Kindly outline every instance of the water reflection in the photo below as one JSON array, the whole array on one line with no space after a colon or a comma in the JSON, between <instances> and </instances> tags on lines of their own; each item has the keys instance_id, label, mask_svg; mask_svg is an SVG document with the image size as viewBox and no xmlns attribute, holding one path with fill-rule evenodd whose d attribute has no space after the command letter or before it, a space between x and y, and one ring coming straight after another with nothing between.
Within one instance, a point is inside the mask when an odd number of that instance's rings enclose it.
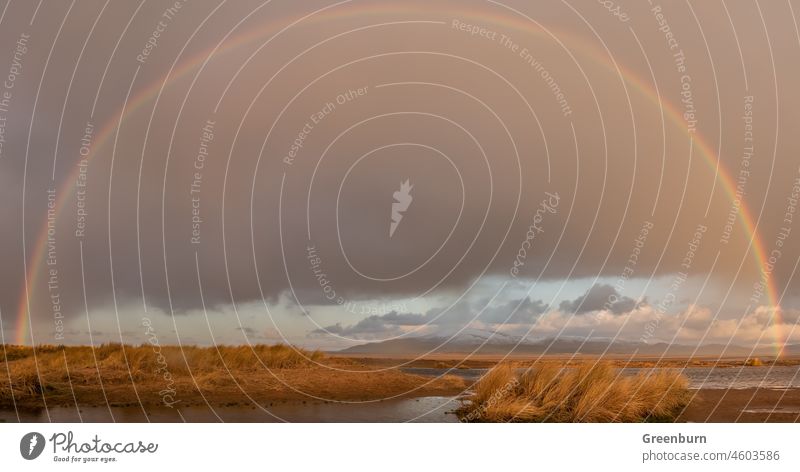
<instances>
[{"instance_id":1,"label":"water reflection","mask_svg":"<svg viewBox=\"0 0 800 472\"><path fill-rule=\"evenodd\" d=\"M761 367L744 366L740 367L688 367L680 369L689 381L689 388L727 389L768 388L775 389L800 388L800 366L767 366ZM478 379L488 371L488 369L455 369L433 368L404 368L403 371L414 374L429 376L439 376L447 374L459 376L469 381L474 381ZM633 375L644 369L636 368L622 368L623 375Z\"/></svg>"},{"instance_id":2,"label":"water reflection","mask_svg":"<svg viewBox=\"0 0 800 472\"><path fill-rule=\"evenodd\" d=\"M364 403L310 402L279 402L265 406L263 410L254 406L220 407L212 410L208 407L190 407L177 409L165 408L147 408L145 413L141 407L102 407L82 408L79 413L76 408L51 408L49 421L58 422L164 422L277 422L281 421L294 422L458 422L452 411L458 406L458 401L450 397L422 397L416 398ZM49 422L47 413L44 409L37 411L19 411L19 419L23 422ZM0 422L17 422L17 416L14 411L0 411Z\"/></svg>"}]
</instances>

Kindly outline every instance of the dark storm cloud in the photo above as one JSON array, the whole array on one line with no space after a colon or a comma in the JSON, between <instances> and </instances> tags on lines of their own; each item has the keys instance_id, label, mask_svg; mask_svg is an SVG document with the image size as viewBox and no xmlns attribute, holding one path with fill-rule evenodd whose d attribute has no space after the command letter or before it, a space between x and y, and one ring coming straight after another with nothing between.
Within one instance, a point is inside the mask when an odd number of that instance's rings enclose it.
<instances>
[{"instance_id":1,"label":"dark storm cloud","mask_svg":"<svg viewBox=\"0 0 800 472\"><path fill-rule=\"evenodd\" d=\"M529 324L535 322L538 317L547 310L547 305L540 300L532 300L527 297L522 299L512 300L499 305L486 306L482 303L473 303L462 302L450 307L441 307L428 310L424 313L400 313L393 311L383 315L373 315L365 318L352 325L344 326L340 323L311 331L310 336L333 334L347 337L362 338L386 336L402 332L402 328L412 328L428 325L432 328L453 331L449 328L460 328L472 318L489 325L500 326L507 324Z\"/></svg>"},{"instance_id":2,"label":"dark storm cloud","mask_svg":"<svg viewBox=\"0 0 800 472\"><path fill-rule=\"evenodd\" d=\"M656 223L637 259L635 277L661 276L679 271L695 226L702 221L710 230L693 260L692 273L704 274L722 249L713 274L723 288L735 283L745 300L759 275L747 250L751 238L737 222L728 244L718 242L732 204L719 184L713 185L717 158L688 153L688 138L680 122L661 123L661 109L633 81L623 82L581 20L562 5L534 12L539 21L564 35L581 68L552 39L488 20L508 12L478 1L470 15L460 2L415 2L407 11L309 21L290 29L253 57L221 97L233 74L268 36L326 1L270 5L243 25L264 34L232 50L221 47L196 79L205 55L252 7L242 2L222 8L186 43L213 6L197 2L182 8L144 62L136 61L163 14L163 5L146 3L111 54L136 5L122 2L109 5L78 63L78 55L99 10L93 2L79 2L66 21L39 90L39 80L66 5L43 6L35 25L26 28L35 5L12 1L0 32L3 44L13 45L26 30L32 37L10 111L0 175L1 258L0 299L4 322L17 318L24 291L24 259L39 276L29 284L31 311L44 333L53 327L52 305L44 274L56 267L64 316L73 319L87 310L113 313L113 301L155 307L171 315L264 299L275 303L284 295L304 306L346 304L374 298L389 299L426 292L457 294L481 275L507 277L524 248L519 280L617 276L623 272L644 221ZM769 246L781 224L800 149L790 126L800 121L797 88L796 49L793 25L785 21L785 4L762 5L775 41L781 97L778 123L766 35L747 20L754 12L752 5L730 5L748 67L748 92L756 97L755 135L761 155L750 163L746 199L756 215L765 208L758 226ZM721 166L736 171L741 165L743 74L738 54L730 54L730 25L719 3L695 6L714 53L714 72L693 18L683 6L670 7L672 26L689 58L700 129L713 149L723 136ZM651 64L632 45L630 31L594 4L582 6L618 62L647 82L652 64L662 98L680 105L681 92L673 58L646 5L626 3ZM451 28L455 16L505 32L535 54L568 98L573 113L565 117L548 84L529 62L498 44ZM32 258L48 222L47 190L56 188L63 207L56 219L56 265ZM368 332L423 323L431 315L392 313L330 330ZM91 162L85 168L86 233L78 239L78 170L87 121L94 125ZM543 302L527 300L516 312L505 306L484 312L485 322L530 323L546 309ZM580 314L598 308L612 292L600 285L563 307ZM789 239L772 277L779 286L788 282L798 241ZM412 185L412 200L392 234L394 194L407 179ZM362 28L368 24L412 19L441 20L444 24ZM536 216L546 191L560 193L558 212ZM361 27L291 62L297 54L330 36ZM475 307L462 307L441 316L469 320ZM379 54L432 50L451 55L399 54L358 61ZM636 303L623 296L611 309L619 314ZM14 57L8 47L0 56L3 76ZM770 157L776 128L782 138L774 165ZM415 85L375 87L398 82L443 84L447 87ZM28 167L23 164L32 118ZM176 59L172 82L160 87ZM286 64L260 97L258 90ZM489 69L507 79L529 103ZM26 187L23 227L22 179ZM59 157L53 182L53 157ZM525 239L534 225L537 237Z\"/></svg>"},{"instance_id":3,"label":"dark storm cloud","mask_svg":"<svg viewBox=\"0 0 800 472\"><path fill-rule=\"evenodd\" d=\"M528 297L521 300L512 300L500 306L492 307L487 307L483 313L479 316L479 320L493 324L499 323L516 324L529 324L535 322L538 317L543 313L547 311L548 307L542 300L532 300Z\"/></svg>"},{"instance_id":4,"label":"dark storm cloud","mask_svg":"<svg viewBox=\"0 0 800 472\"><path fill-rule=\"evenodd\" d=\"M601 310L607 310L617 315L629 312L636 308L638 304L636 300L623 296L617 292L615 288L609 285L603 284L596 284L591 287L582 295L573 300L566 300L560 303L559 308L561 311L578 315Z\"/></svg>"},{"instance_id":5,"label":"dark storm cloud","mask_svg":"<svg viewBox=\"0 0 800 472\"><path fill-rule=\"evenodd\" d=\"M440 310L431 310L425 314L405 313L399 313L395 311L390 312L384 315L373 315L365 318L352 325L344 326L340 323L314 330L308 334L312 336L316 335L333 334L343 336L361 337L373 335L385 335L389 333L397 332L399 327L407 327L420 326L429 323Z\"/></svg>"},{"instance_id":6,"label":"dark storm cloud","mask_svg":"<svg viewBox=\"0 0 800 472\"><path fill-rule=\"evenodd\" d=\"M243 332L246 335L251 337L256 335L259 333L254 329L250 327L244 326L242 327L237 327L236 329Z\"/></svg>"}]
</instances>

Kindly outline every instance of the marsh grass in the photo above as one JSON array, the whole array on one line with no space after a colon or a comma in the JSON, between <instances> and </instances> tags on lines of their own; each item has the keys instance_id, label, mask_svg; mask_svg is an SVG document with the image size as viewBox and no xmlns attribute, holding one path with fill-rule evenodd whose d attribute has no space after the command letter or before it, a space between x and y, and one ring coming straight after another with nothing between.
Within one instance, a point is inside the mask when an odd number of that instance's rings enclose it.
<instances>
[{"instance_id":1,"label":"marsh grass","mask_svg":"<svg viewBox=\"0 0 800 472\"><path fill-rule=\"evenodd\" d=\"M671 419L688 400L687 379L676 371L660 369L644 370L633 376L622 376L609 363L585 363L575 368L566 369L553 364L534 365L521 373L510 364L502 364L495 367L476 383L473 395L467 399L457 412L462 421L506 422L510 421L529 422L625 422L662 421Z\"/></svg>"},{"instance_id":2,"label":"marsh grass","mask_svg":"<svg viewBox=\"0 0 800 472\"><path fill-rule=\"evenodd\" d=\"M325 356L319 351L311 352L283 344L272 345L199 347L195 346L161 346L146 344L135 346L111 343L98 346L66 346L42 345L35 348L26 346L5 345L0 348L0 368L6 381L0 383L0 402L13 394L17 398L42 395L42 393L64 391L74 383L95 382L97 374L110 383L163 378L165 374L177 377L191 374L211 385L223 382L222 377L229 378L227 370L234 374L243 374L270 369L293 369L313 366L315 362L322 361Z\"/></svg>"},{"instance_id":3,"label":"marsh grass","mask_svg":"<svg viewBox=\"0 0 800 472\"><path fill-rule=\"evenodd\" d=\"M173 369L179 370L188 368L200 370L218 370L223 368L223 362L229 369L242 370L257 369L265 367L278 369L300 367L309 365L324 358L323 352L317 351L312 352L283 344L269 345L201 347L195 346L157 346L146 344L136 346L112 343L100 345L96 347L84 346L41 345L36 347L36 361L41 369L62 365L65 356L70 365L95 367L95 361L99 362L100 367L142 370L154 368L166 362ZM0 352L0 362L7 362L27 360L34 362L34 347L7 345Z\"/></svg>"}]
</instances>

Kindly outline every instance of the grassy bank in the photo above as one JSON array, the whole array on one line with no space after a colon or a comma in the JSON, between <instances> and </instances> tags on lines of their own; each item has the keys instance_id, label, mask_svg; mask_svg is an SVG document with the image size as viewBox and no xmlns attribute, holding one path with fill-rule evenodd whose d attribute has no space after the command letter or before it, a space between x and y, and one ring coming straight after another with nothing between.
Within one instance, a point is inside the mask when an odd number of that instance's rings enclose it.
<instances>
[{"instance_id":1,"label":"grassy bank","mask_svg":"<svg viewBox=\"0 0 800 472\"><path fill-rule=\"evenodd\" d=\"M213 404L224 405L247 405L257 402L317 399L358 401L400 396L455 394L465 387L462 380L450 377L436 380L408 374L393 369L377 370L352 360L332 358L317 351L313 352L285 345L225 346L212 347L105 344L97 347L83 346L41 346L33 347L4 345L0 351L0 408L36 408L58 406L116 406L141 405L160 406Z\"/></svg>"},{"instance_id":2,"label":"grassy bank","mask_svg":"<svg viewBox=\"0 0 800 472\"><path fill-rule=\"evenodd\" d=\"M643 371L634 376L622 376L609 363L586 363L576 368L565 369L553 364L535 365L521 372L508 364L497 365L474 386L474 393L457 412L463 421L506 422L510 421L529 422L634 422L674 419L688 399L687 380L677 372L669 370L657 370Z\"/></svg>"},{"instance_id":3,"label":"grassy bank","mask_svg":"<svg viewBox=\"0 0 800 472\"><path fill-rule=\"evenodd\" d=\"M66 346L42 345L35 348L36 360L41 370L63 365L65 357L70 364L78 367L98 364L102 368L129 370L134 373L142 371L150 371L168 365L170 369L177 372L190 370L206 371L218 370L227 367L233 369L254 369L261 366L277 369L303 367L323 359L324 355L318 351L311 352L284 344L270 345L203 347L191 346L161 346L147 344L136 346L113 343L96 346ZM0 362L17 361L20 368L28 364L34 371L34 347L7 345L0 352Z\"/></svg>"}]
</instances>

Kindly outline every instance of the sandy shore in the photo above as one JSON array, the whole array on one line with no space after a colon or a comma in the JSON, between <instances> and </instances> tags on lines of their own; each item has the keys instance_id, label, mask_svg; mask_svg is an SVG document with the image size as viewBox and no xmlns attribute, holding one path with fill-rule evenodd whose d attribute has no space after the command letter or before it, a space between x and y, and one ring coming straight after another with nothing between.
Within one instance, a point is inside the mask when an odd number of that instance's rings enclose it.
<instances>
[{"instance_id":1,"label":"sandy shore","mask_svg":"<svg viewBox=\"0 0 800 472\"><path fill-rule=\"evenodd\" d=\"M94 350L84 347L67 348L53 347L39 348L39 357L34 361L29 348L5 346L5 359L0 359L4 376L0 377L0 410L41 410L46 404L48 408L132 407L139 406L158 408L170 404L188 408L204 405L227 407L247 407L277 403L318 404L328 402L352 402L427 397L456 397L468 390L473 382L456 375L440 377L418 375L402 371L397 367L453 368L452 375L464 368L490 368L499 360L487 357L460 359L440 357L404 360L395 358L343 357L298 351L284 346L262 346L256 348L257 358L250 348L236 347L178 349L174 347L126 347L124 353L119 346L109 345ZM680 422L800 422L800 389L777 390L759 389L710 389L692 390L689 403L675 419ZM614 367L671 367L715 365L719 367L742 366L746 359L658 359L608 359ZM553 356L542 359L515 359L517 365L523 366L537 361L572 366L597 359L577 357L563 358ZM798 359L780 360L780 365L796 365Z\"/></svg>"},{"instance_id":2,"label":"sandy shore","mask_svg":"<svg viewBox=\"0 0 800 472\"><path fill-rule=\"evenodd\" d=\"M223 346L212 348L161 346L131 346L106 345L93 349L85 346L71 347L45 346L37 348L38 357L34 357L30 347L4 346L0 367L6 375L0 377L0 409L39 409L46 407L148 406L153 407L177 405L184 407L198 405L231 406L262 404L278 401L365 401L412 397L457 396L468 387L466 380L456 376L435 378L407 373L395 368L368 364L352 359L334 358L285 346Z\"/></svg>"},{"instance_id":3,"label":"sandy shore","mask_svg":"<svg viewBox=\"0 0 800 472\"><path fill-rule=\"evenodd\" d=\"M229 407L247 407L257 403L263 405L281 402L297 403L335 401L363 401L396 398L429 397L436 396L448 397L460 395L469 385L463 379L453 376L437 379L390 370L379 372L357 371L335 371L318 367L277 371L264 375L247 374L239 378L215 377L213 381L203 376L195 378L177 378L174 387L174 396L170 397L180 408L206 405ZM691 400L676 419L677 422L800 422L800 389L777 390L765 389L701 389L691 391ZM137 382L135 392L130 382L106 380L102 390L96 380L96 373L88 372L74 374L82 382L52 386L44 392L48 407L74 407L77 402L82 407L102 407L108 404L112 407L144 406L149 407L163 407L163 390L157 382ZM43 408L41 394L15 398L17 408L34 410ZM9 397L3 396L0 409L12 410L15 406Z\"/></svg>"},{"instance_id":4,"label":"sandy shore","mask_svg":"<svg viewBox=\"0 0 800 472\"><path fill-rule=\"evenodd\" d=\"M126 376L104 377L102 388L95 370L71 372L72 382L47 382L43 392L28 392L24 395L16 394L13 399L8 392L0 392L0 409L38 409L43 407L45 398L48 407L74 407L76 403L82 407L142 405L155 408L171 402L181 407L210 404L216 406L246 406L254 403L265 404L278 401L360 401L433 396L456 396L467 388L466 382L458 377L433 378L409 374L394 370L374 372L348 366L349 371L334 371L322 367L318 367L239 373L231 375L201 374L196 376L176 375L169 386L159 379L135 379L134 383Z\"/></svg>"}]
</instances>

